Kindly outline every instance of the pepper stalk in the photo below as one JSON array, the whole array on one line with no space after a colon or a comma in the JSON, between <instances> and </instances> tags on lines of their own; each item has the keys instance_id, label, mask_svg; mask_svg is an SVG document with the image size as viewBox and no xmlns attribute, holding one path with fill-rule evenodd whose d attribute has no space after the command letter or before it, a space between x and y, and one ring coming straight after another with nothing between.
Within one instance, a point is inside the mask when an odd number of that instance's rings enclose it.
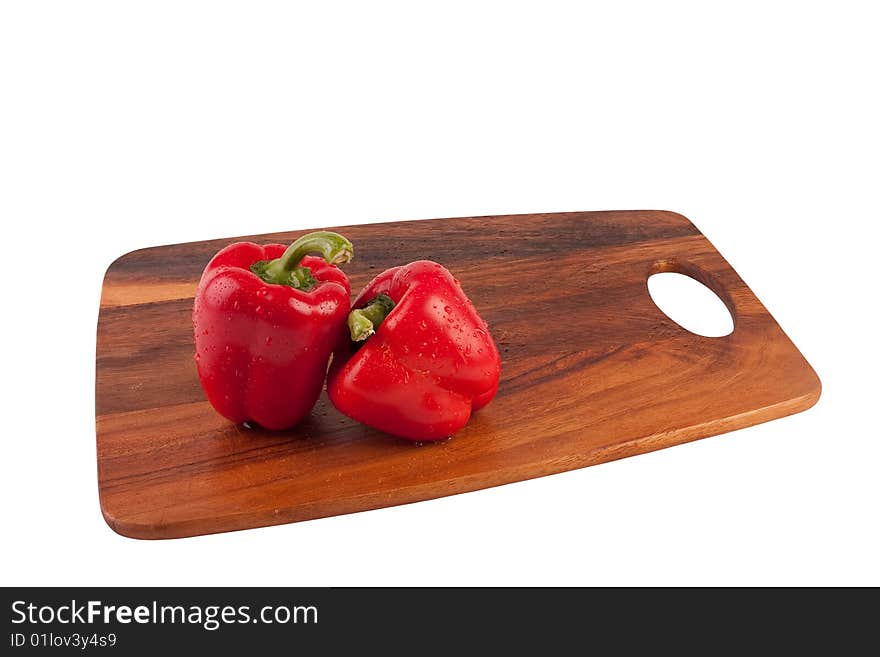
<instances>
[{"instance_id":1,"label":"pepper stalk","mask_svg":"<svg viewBox=\"0 0 880 657\"><path fill-rule=\"evenodd\" d=\"M308 267L300 265L302 258L309 254L320 254L329 264L345 264L353 258L353 246L349 240L337 233L329 231L317 231L302 236L290 245L280 257L273 260L258 261L251 266L251 270L266 283L286 285L305 291L311 290L317 283Z\"/></svg>"},{"instance_id":2,"label":"pepper stalk","mask_svg":"<svg viewBox=\"0 0 880 657\"><path fill-rule=\"evenodd\" d=\"M395 306L394 302L387 294L380 294L375 297L362 308L351 310L347 321L352 341L361 342L374 334L376 330Z\"/></svg>"}]
</instances>

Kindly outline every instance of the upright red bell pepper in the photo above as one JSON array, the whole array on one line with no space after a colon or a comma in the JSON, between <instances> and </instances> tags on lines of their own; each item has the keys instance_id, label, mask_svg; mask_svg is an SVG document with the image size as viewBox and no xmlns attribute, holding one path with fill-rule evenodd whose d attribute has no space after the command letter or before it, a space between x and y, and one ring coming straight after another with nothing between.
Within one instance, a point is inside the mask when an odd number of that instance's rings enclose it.
<instances>
[{"instance_id":1,"label":"upright red bell pepper","mask_svg":"<svg viewBox=\"0 0 880 657\"><path fill-rule=\"evenodd\" d=\"M278 244L262 246L249 242L231 244L215 255L204 270L194 302L193 320L198 374L207 398L218 412L233 422L251 421L269 429L284 429L297 423L307 415L321 391L330 354L344 332L349 306L350 285L346 276L335 264L350 261L353 251L351 243L341 235L330 232L314 232L300 238L288 247ZM311 257L308 253L319 253L322 257Z\"/></svg>"},{"instance_id":2,"label":"upright red bell pepper","mask_svg":"<svg viewBox=\"0 0 880 657\"><path fill-rule=\"evenodd\" d=\"M497 392L500 374L500 356L487 326L450 272L439 264L431 261L418 261L380 273L358 296L348 319L351 340L345 339L334 354L328 379L328 393L333 404L343 413L363 423L400 437L420 441L441 440L465 426L473 411L485 406Z\"/></svg>"}]
</instances>

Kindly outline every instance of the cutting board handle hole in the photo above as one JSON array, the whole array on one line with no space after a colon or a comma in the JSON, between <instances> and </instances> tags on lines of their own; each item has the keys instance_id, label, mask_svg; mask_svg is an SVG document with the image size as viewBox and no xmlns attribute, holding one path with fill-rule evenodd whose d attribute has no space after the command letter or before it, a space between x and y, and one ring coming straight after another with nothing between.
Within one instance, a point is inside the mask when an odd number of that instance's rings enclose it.
<instances>
[{"instance_id":1,"label":"cutting board handle hole","mask_svg":"<svg viewBox=\"0 0 880 657\"><path fill-rule=\"evenodd\" d=\"M688 269L675 263L663 262L655 266L647 282L649 295L655 304L668 318L689 332L706 337L721 337L731 334L734 329L734 321L729 305L716 292L695 277Z\"/></svg>"}]
</instances>

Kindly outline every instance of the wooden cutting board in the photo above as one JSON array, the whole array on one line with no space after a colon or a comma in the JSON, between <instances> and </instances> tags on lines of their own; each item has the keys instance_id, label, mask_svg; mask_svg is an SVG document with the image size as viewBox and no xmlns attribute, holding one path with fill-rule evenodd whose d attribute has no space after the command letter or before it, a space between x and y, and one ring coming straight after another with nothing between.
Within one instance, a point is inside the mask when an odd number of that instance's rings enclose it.
<instances>
[{"instance_id":1,"label":"wooden cutting board","mask_svg":"<svg viewBox=\"0 0 880 657\"><path fill-rule=\"evenodd\" d=\"M290 243L307 230L142 249L122 256L109 267L104 281L97 333L96 419L98 480L102 512L109 525L120 534L140 538L182 537L299 521L431 499L575 469L699 439L805 410L818 400L821 386L816 374L753 293L703 235L683 216L661 210L520 215L411 221L335 228L355 243L355 260L345 267L355 292L383 269L422 258L440 261L455 274L489 326L502 355L502 376L498 397L448 442L420 446L374 431L339 414L323 394L309 418L293 430L277 433L233 425L216 413L202 395L193 357L191 302L202 270L216 251L235 240ZM687 274L707 285L725 302L735 319L734 333L719 339L691 334L668 318L649 298L646 281L650 274L669 271Z\"/></svg>"}]
</instances>

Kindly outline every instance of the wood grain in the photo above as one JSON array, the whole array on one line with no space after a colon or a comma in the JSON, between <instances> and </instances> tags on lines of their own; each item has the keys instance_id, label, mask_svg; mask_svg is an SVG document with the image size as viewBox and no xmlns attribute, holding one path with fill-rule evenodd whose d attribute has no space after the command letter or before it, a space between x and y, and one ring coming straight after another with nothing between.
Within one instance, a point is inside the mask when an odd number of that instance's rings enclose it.
<instances>
[{"instance_id":1,"label":"wood grain","mask_svg":"<svg viewBox=\"0 0 880 657\"><path fill-rule=\"evenodd\" d=\"M412 221L334 228L355 242L356 260L346 267L356 292L382 269L425 257L445 264L457 277L488 323L502 355L502 378L498 397L449 442L419 446L376 432L339 414L323 394L309 418L294 430L275 433L234 426L212 411L201 390L194 365L191 320L192 297L203 267L215 252L232 241L291 242L307 230L143 249L122 256L108 268L103 287L97 335L96 415L98 480L102 512L109 525L120 534L140 538L182 537L312 519L429 499L556 473L675 445L795 413L816 403L821 385L812 368L729 264L684 216L659 210L522 215ZM653 304L647 290L647 277L659 271L686 272L721 296L734 317L735 331L722 339L697 336L678 326ZM558 242L568 244L560 256Z\"/></svg>"}]
</instances>

